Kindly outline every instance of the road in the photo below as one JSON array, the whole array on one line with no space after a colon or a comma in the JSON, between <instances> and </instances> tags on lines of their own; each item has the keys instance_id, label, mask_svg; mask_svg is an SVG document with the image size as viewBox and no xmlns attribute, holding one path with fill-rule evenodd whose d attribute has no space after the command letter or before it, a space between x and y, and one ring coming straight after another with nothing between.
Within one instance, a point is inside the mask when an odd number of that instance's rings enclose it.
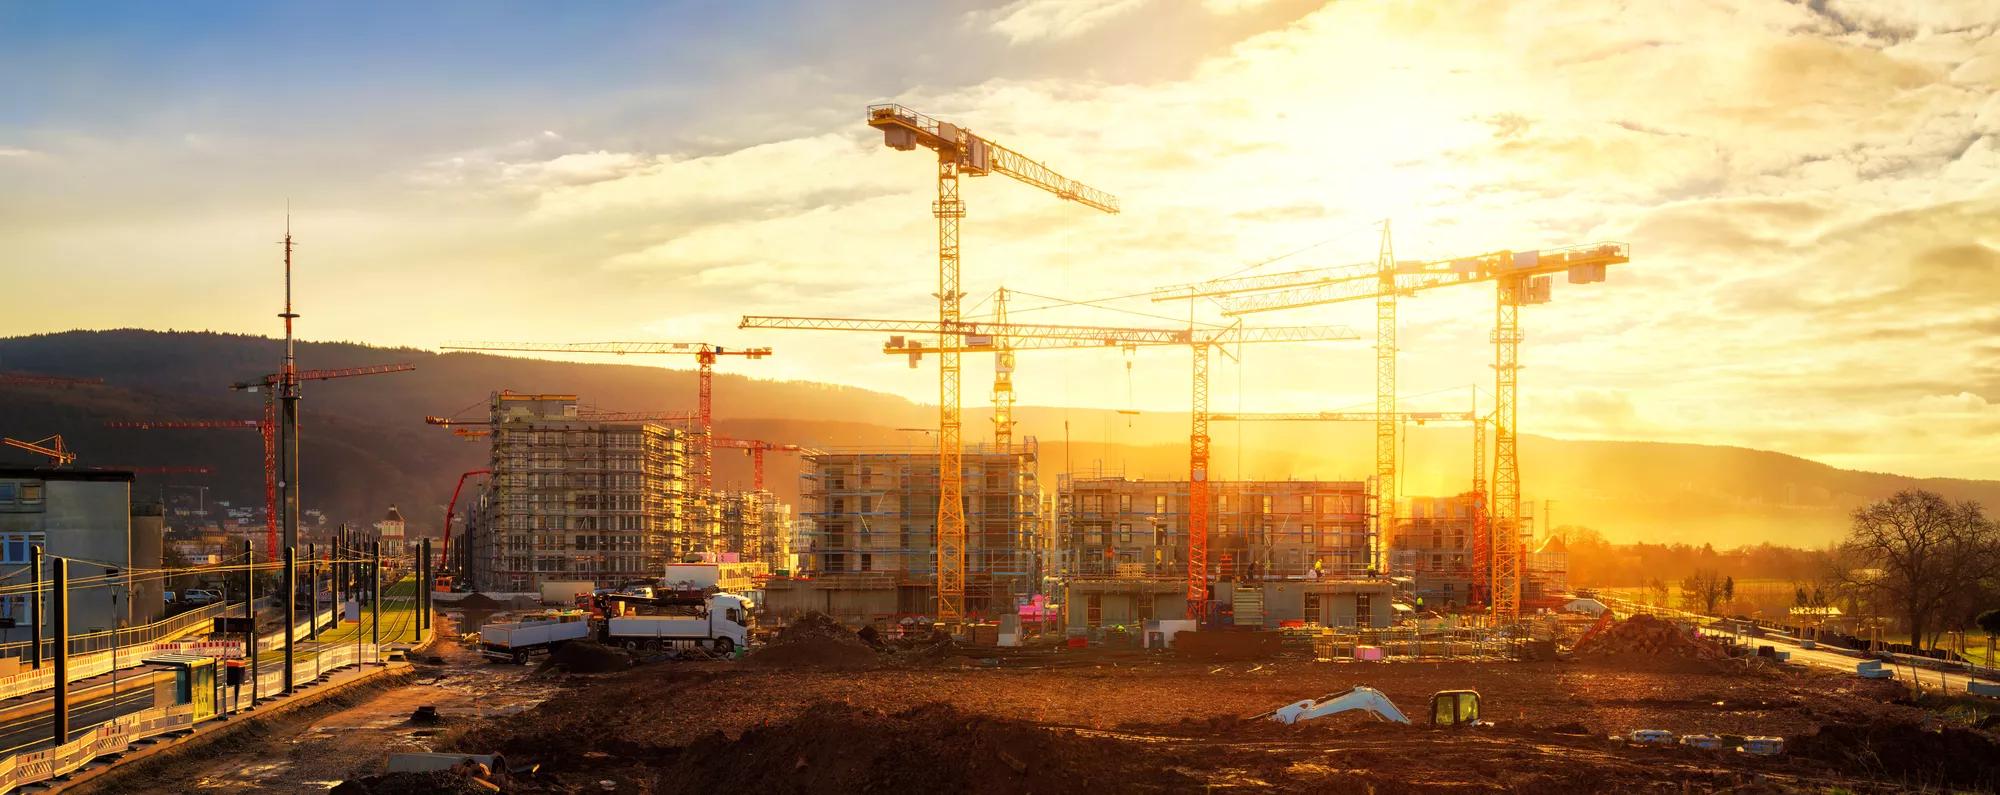
<instances>
[{"instance_id":1,"label":"road","mask_svg":"<svg viewBox=\"0 0 2000 795\"><path fill-rule=\"evenodd\" d=\"M1747 639L1753 644L1769 644L1787 651L1792 661L1854 673L1861 658L1822 649L1805 649L1789 639L1779 636L1767 635L1760 638ZM1975 678L1962 673L1935 670L1905 665L1884 663L1885 670L1893 670L1896 680L1906 682L1916 681L1922 689L1938 689L1955 694L1967 694L1967 683ZM1727 633L1712 633L1721 637L1732 638L1737 637Z\"/></svg>"}]
</instances>

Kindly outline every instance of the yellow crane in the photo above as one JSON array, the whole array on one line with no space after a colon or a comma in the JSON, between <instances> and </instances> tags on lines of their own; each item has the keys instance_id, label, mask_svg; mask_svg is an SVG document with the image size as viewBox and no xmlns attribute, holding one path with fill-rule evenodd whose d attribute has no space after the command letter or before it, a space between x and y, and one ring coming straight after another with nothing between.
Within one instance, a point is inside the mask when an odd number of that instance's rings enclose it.
<instances>
[{"instance_id":1,"label":"yellow crane","mask_svg":"<svg viewBox=\"0 0 2000 795\"><path fill-rule=\"evenodd\" d=\"M1150 328L962 321L952 324L960 342L943 347L930 347L900 334L937 335L943 340L945 324L930 321L786 316L744 316L739 328L894 332L883 352L907 356L914 368L924 355L1011 352L1017 350L1107 347L1126 349L1144 346L1188 345L1192 352L1189 514L1186 597L1188 618L1206 619L1208 607L1209 468L1210 450L1208 399L1210 349L1238 344L1359 340L1359 335L1345 326L1313 326L1246 328L1239 323L1224 327ZM940 575L940 590L948 581Z\"/></svg>"},{"instance_id":2,"label":"yellow crane","mask_svg":"<svg viewBox=\"0 0 2000 795\"><path fill-rule=\"evenodd\" d=\"M955 341L961 314L959 225L966 211L960 197L960 177L1001 174L1104 213L1118 213L1117 199L1110 194L1057 173L1048 166L984 138L959 125L934 119L898 104L878 104L867 107L867 124L883 132L886 146L907 152L923 146L937 154L936 197L932 210L938 225L938 330L940 351L949 350ZM946 351L940 355L940 418L938 440L940 459L940 496L938 520L939 622L956 625L964 617L965 521L962 502L963 489L959 353Z\"/></svg>"},{"instance_id":3,"label":"yellow crane","mask_svg":"<svg viewBox=\"0 0 2000 795\"><path fill-rule=\"evenodd\" d=\"M60 467L74 463L77 457L66 445L62 436L58 434L34 441L24 441L9 437L0 439L0 444L45 456L51 460L53 466Z\"/></svg>"},{"instance_id":4,"label":"yellow crane","mask_svg":"<svg viewBox=\"0 0 2000 795\"><path fill-rule=\"evenodd\" d=\"M1377 407L1380 414L1393 414L1395 390L1395 300L1400 296L1447 286L1491 282L1496 288L1496 320L1491 340L1495 347L1494 467L1491 509L1494 618L1508 624L1519 617L1520 569L1520 488L1516 440L1516 403L1521 335L1518 313L1522 306L1549 302L1553 274L1564 271L1573 285L1603 281L1607 266L1629 262L1629 248L1625 243L1607 242L1540 250L1502 250L1467 257L1422 261L1394 259L1388 225L1385 221L1378 260L1371 266L1355 265L1215 280L1155 291L1154 301L1215 298L1228 316L1370 299L1377 301ZM1377 434L1377 536L1385 535L1394 519L1392 494L1395 480L1395 422L1380 419Z\"/></svg>"}]
</instances>

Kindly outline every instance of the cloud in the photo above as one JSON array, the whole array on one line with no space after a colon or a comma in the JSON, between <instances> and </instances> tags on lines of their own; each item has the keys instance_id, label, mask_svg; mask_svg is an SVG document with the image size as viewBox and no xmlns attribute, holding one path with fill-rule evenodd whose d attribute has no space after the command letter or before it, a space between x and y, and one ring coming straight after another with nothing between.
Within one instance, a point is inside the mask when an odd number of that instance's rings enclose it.
<instances>
[{"instance_id":1,"label":"cloud","mask_svg":"<svg viewBox=\"0 0 2000 795\"><path fill-rule=\"evenodd\" d=\"M1014 45L1071 38L1080 35L1149 4L1150 0L1016 0L1008 5L990 11L974 12L974 18L989 29L1006 37Z\"/></svg>"},{"instance_id":2,"label":"cloud","mask_svg":"<svg viewBox=\"0 0 2000 795\"><path fill-rule=\"evenodd\" d=\"M42 154L34 150L17 147L0 146L0 158L18 158L23 159L37 157Z\"/></svg>"}]
</instances>

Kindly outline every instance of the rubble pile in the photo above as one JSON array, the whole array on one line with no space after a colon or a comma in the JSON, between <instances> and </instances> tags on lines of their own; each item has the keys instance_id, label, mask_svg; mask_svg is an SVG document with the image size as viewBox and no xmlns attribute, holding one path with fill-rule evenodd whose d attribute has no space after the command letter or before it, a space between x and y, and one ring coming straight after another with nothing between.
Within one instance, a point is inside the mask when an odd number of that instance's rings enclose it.
<instances>
[{"instance_id":1,"label":"rubble pile","mask_svg":"<svg viewBox=\"0 0 2000 795\"><path fill-rule=\"evenodd\" d=\"M831 617L819 612L810 612L789 623L770 641L752 651L745 659L751 665L772 666L798 666L844 668L873 666L879 659L876 649Z\"/></svg>"},{"instance_id":2,"label":"rubble pile","mask_svg":"<svg viewBox=\"0 0 2000 795\"><path fill-rule=\"evenodd\" d=\"M1580 642L1573 651L1577 656L1604 656L1633 654L1699 660L1722 660L1730 656L1722 645L1698 637L1690 631L1664 620L1643 614L1638 614L1610 626L1603 631Z\"/></svg>"}]
</instances>

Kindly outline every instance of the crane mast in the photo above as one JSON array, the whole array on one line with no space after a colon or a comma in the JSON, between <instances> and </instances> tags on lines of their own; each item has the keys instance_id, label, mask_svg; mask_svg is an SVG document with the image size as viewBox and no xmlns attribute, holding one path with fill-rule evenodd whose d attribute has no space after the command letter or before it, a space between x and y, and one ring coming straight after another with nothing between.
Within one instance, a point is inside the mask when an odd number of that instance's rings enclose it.
<instances>
[{"instance_id":1,"label":"crane mast","mask_svg":"<svg viewBox=\"0 0 2000 795\"><path fill-rule=\"evenodd\" d=\"M1517 445L1517 407L1520 330L1518 312L1522 306L1547 302L1553 274L1566 271L1571 284L1602 282L1607 266L1629 262L1629 247L1623 243L1605 242L1554 249L1492 252L1468 257L1427 261L1395 261L1385 222L1381 252L1372 273L1353 266L1295 271L1289 273L1216 280L1155 291L1154 301L1215 297L1229 316L1330 304L1371 298L1377 301L1378 413L1392 413L1394 402L1394 300L1398 295L1453 285L1492 282L1496 289L1496 318L1491 340L1495 348L1495 407L1492 415L1494 458L1492 475L1490 551L1493 615L1498 622L1511 623L1519 618L1521 569L1520 484ZM1393 521L1394 427L1385 432L1377 425L1378 531L1386 533L1384 518Z\"/></svg>"},{"instance_id":2,"label":"crane mast","mask_svg":"<svg viewBox=\"0 0 2000 795\"><path fill-rule=\"evenodd\" d=\"M1202 619L1207 611L1207 561L1210 494L1208 480L1210 449L1208 400L1210 348L1228 344L1358 340L1360 336L1345 326L1312 326L1245 328L1239 323L1225 327L1173 329L1068 325L969 323L960 344L935 350L899 336L890 339L883 352L909 357L913 368L925 354L998 353L1003 349L992 341L1007 338L1007 349L1063 349L1187 345L1192 351L1189 513L1186 597L1188 618ZM925 321L816 317L744 316L740 328L932 333L940 326Z\"/></svg>"},{"instance_id":3,"label":"crane mast","mask_svg":"<svg viewBox=\"0 0 2000 795\"><path fill-rule=\"evenodd\" d=\"M937 223L938 266L937 275L939 375L939 422L938 443L940 495L937 519L937 619L944 624L958 624L965 616L966 532L963 497L961 363L956 346L962 314L960 227L966 211L960 196L960 177L999 173L1102 212L1118 213L1117 201L1112 195L1064 176L1041 163L973 134L961 126L931 118L897 104L876 104L867 108L866 123L884 133L885 146L907 152L921 146L936 152L936 199L931 207ZM1003 425L995 424L996 438ZM1011 408L1011 382L1007 404ZM1011 426L1004 430L1011 440Z\"/></svg>"}]
</instances>

